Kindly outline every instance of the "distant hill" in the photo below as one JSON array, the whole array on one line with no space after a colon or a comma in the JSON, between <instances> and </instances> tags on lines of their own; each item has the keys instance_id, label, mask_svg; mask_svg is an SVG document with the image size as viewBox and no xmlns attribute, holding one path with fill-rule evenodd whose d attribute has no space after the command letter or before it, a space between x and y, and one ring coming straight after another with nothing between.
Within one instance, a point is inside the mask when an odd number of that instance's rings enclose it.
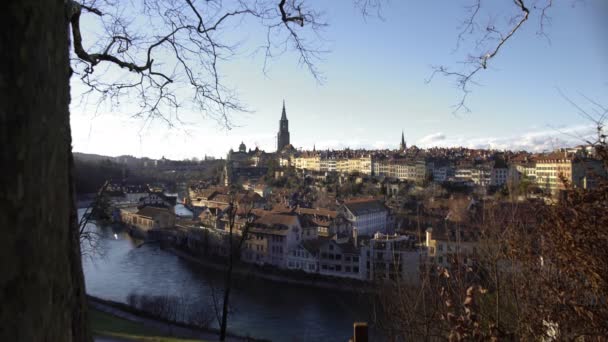
<instances>
[{"instance_id":1,"label":"distant hill","mask_svg":"<svg viewBox=\"0 0 608 342\"><path fill-rule=\"evenodd\" d=\"M109 159L110 160L114 161L115 157L106 156L97 154L84 153L80 152L73 152L73 155L75 159L85 162L96 162Z\"/></svg>"},{"instance_id":2,"label":"distant hill","mask_svg":"<svg viewBox=\"0 0 608 342\"><path fill-rule=\"evenodd\" d=\"M77 193L82 194L95 193L106 180L117 182L146 183L158 181L168 185L193 179L197 180L215 178L224 162L222 159L201 161L160 159L156 160L147 157L139 158L128 155L123 155L115 157L79 152L73 152L75 170L74 174Z\"/></svg>"}]
</instances>

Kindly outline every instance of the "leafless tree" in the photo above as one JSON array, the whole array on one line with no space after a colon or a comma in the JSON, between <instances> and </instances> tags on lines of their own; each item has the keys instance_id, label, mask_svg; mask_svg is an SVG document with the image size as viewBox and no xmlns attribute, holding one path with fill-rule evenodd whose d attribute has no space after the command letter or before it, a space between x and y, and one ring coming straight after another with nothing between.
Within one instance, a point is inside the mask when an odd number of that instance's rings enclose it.
<instances>
[{"instance_id":1,"label":"leafless tree","mask_svg":"<svg viewBox=\"0 0 608 342\"><path fill-rule=\"evenodd\" d=\"M382 291L380 306L388 312L391 319L386 322L392 335L428 340L445 339L453 341L478 340L602 340L608 332L608 312L605 301L608 296L608 280L605 270L608 263L608 255L603 247L608 241L608 183L604 177L593 189L577 189L566 183L566 190L558 202L548 205L541 201L485 202L480 212L472 222L478 235L473 266L461 265L458 248L452 245L451 268L439 270L435 276L424 277L420 288L407 288L397 284L387 291ZM601 132L598 141L594 143L599 158L606 162L606 143ZM431 331L423 328L427 326L425 318L430 312L435 314Z\"/></svg>"},{"instance_id":2,"label":"leafless tree","mask_svg":"<svg viewBox=\"0 0 608 342\"><path fill-rule=\"evenodd\" d=\"M467 98L473 85L478 85L477 78L480 72L487 69L492 61L505 47L521 29L528 20L533 17L538 19L539 25L538 34L548 39L545 29L551 20L549 12L553 4L553 0L513 0L513 12L509 15L504 23L499 23L494 18L482 23L485 4L493 3L490 1L474 0L464 8L468 12L462 23L457 37L456 50L460 49L467 38L473 38L474 42L472 49L468 53L459 71L444 65L435 65L428 83L437 74L454 79L457 87L462 93L460 100L454 107L454 112L465 111L470 111L466 104Z\"/></svg>"},{"instance_id":3,"label":"leafless tree","mask_svg":"<svg viewBox=\"0 0 608 342\"><path fill-rule=\"evenodd\" d=\"M603 160L606 168L608 169L608 157L606 123L608 119L608 107L600 102L583 94L579 95L584 99L583 103L587 104L587 106L573 100L558 88L558 90L561 96L576 110L576 114L589 123L593 127L594 131L592 134L578 133L570 133L557 130L561 133L576 139L594 148L596 156Z\"/></svg>"},{"instance_id":4,"label":"leafless tree","mask_svg":"<svg viewBox=\"0 0 608 342\"><path fill-rule=\"evenodd\" d=\"M232 126L231 115L247 109L239 100L235 90L226 85L222 72L222 63L239 54L244 42L229 33L246 24L249 32L265 31L256 50L264 55L263 72L267 70L269 60L290 51L295 51L301 64L320 82L324 77L316 65L327 49L320 34L326 24L323 15L305 0L235 0L231 1L211 0L147 0L140 2L121 2L117 0L69 0L67 12L71 27L72 44L71 69L78 77L73 79L84 85L83 100L93 95L97 104L105 103L113 107L120 106L122 97L136 102L138 107L131 115L143 118L145 124L157 118L171 126L184 122L180 116L183 109L199 112L228 128ZM438 74L454 79L462 95L453 112L468 111L466 100L481 71L485 70L531 18L538 19L538 34L549 39L545 29L551 22L550 12L554 0L513 0L512 11L504 22L494 19L486 10L490 1L474 0L465 8L467 12L458 32L456 46L457 51L466 45L466 57L458 69L444 65L435 65L429 81ZM385 0L354 0L364 17L374 16L380 17ZM474 44L467 44L470 37ZM120 68L129 72L119 72Z\"/></svg>"},{"instance_id":5,"label":"leafless tree","mask_svg":"<svg viewBox=\"0 0 608 342\"><path fill-rule=\"evenodd\" d=\"M260 47L265 57L264 70L269 59L295 49L301 62L316 79L321 80L322 76L315 64L324 51L322 42L317 36L324 25L321 14L307 6L304 1L290 0L257 0L253 1L189 0L147 0L140 2L124 2L116 0L68 0L66 12L71 26L72 49L71 69L85 88L84 95L94 95L99 103L108 103L113 107L119 106L122 97L136 102L138 109L132 114L147 121L159 119L171 126L180 121L179 109L184 107L199 112L229 128L231 124L231 114L246 109L237 99L236 92L225 85L221 70L221 64L238 53L239 38L231 39L229 33L245 22L250 33L255 24L266 32Z\"/></svg>"},{"instance_id":6,"label":"leafless tree","mask_svg":"<svg viewBox=\"0 0 608 342\"><path fill-rule=\"evenodd\" d=\"M211 287L213 303L220 328L220 341L224 341L226 338L228 319L230 312L230 296L232 288L232 279L234 266L239 263L244 243L249 237L249 230L252 223L250 219L253 206L247 205L247 208L241 207L239 216L239 203L237 203L236 196L233 191L229 205L225 210L225 214L228 220L228 233L226 241L228 249L228 258L226 268L224 272L223 297L221 304L221 314L219 308L219 301L215 293L215 289ZM238 220L245 221L237 226ZM238 228L239 234L236 233Z\"/></svg>"},{"instance_id":7,"label":"leafless tree","mask_svg":"<svg viewBox=\"0 0 608 342\"><path fill-rule=\"evenodd\" d=\"M78 222L78 226L81 256L92 258L95 256L103 256L106 252L102 249L100 233L90 228L89 223L98 210L105 210L103 202L104 202L109 183L107 180L98 191L93 200L85 210Z\"/></svg>"},{"instance_id":8,"label":"leafless tree","mask_svg":"<svg viewBox=\"0 0 608 342\"><path fill-rule=\"evenodd\" d=\"M74 201L69 111L70 97L70 79L83 82L88 91L115 106L125 96L138 104L134 114L148 120L160 118L170 125L178 119L176 110L188 105L226 125L230 125L230 113L245 109L237 100L235 92L222 82L220 63L233 55L238 44L229 40L233 26L240 20L251 20L266 29L266 38L261 50L268 59L291 49L297 52L301 63L320 79L315 63L324 50L313 34L324 25L319 13L307 7L305 2L296 0L206 1L147 0L130 2L114 0L19 1L9 0L1 13L0 58L0 104L2 135L3 192L0 196L5 206L0 221L8 232L2 246L8 255L3 260L10 275L1 285L3 294L3 325L14 328L1 331L2 340L56 340L61 339L90 340L86 307L76 212ZM552 2L545 0L546 6L529 7L528 1L516 0L517 20L505 31L493 29L481 30L498 39L472 61L471 69L461 73L439 68L441 74L455 77L467 95L471 81L512 39L533 12L545 16ZM361 1L363 5L378 3L374 1ZM23 306L24 297L32 304ZM32 321L39 325L32 330Z\"/></svg>"}]
</instances>

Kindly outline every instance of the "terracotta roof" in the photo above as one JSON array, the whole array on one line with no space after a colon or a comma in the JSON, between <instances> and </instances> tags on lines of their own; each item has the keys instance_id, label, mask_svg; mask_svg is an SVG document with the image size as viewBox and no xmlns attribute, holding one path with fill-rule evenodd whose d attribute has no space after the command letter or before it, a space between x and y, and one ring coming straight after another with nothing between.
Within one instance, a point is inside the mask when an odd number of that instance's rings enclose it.
<instances>
[{"instance_id":1,"label":"terracotta roof","mask_svg":"<svg viewBox=\"0 0 608 342\"><path fill-rule=\"evenodd\" d=\"M314 254L318 253L321 247L327 244L333 244L340 248L342 253L353 254L359 254L359 250L353 245L351 241L343 243L339 243L330 238L320 237L312 240L303 241L301 244L305 249Z\"/></svg>"},{"instance_id":2,"label":"terracotta roof","mask_svg":"<svg viewBox=\"0 0 608 342\"><path fill-rule=\"evenodd\" d=\"M387 211L387 208L380 201L375 199L371 199L363 200L358 199L356 200L345 201L344 204L345 207L356 216L365 215L380 212Z\"/></svg>"},{"instance_id":3,"label":"terracotta roof","mask_svg":"<svg viewBox=\"0 0 608 342\"><path fill-rule=\"evenodd\" d=\"M315 208L317 209L309 208L299 208L295 211L300 214L310 215L325 216L332 218L336 218L337 216L337 211L321 208Z\"/></svg>"},{"instance_id":4,"label":"terracotta roof","mask_svg":"<svg viewBox=\"0 0 608 342\"><path fill-rule=\"evenodd\" d=\"M458 224L451 222L445 221L433 226L431 234L432 239L442 241L461 241L465 242L472 241L478 241L479 239L480 231L477 227L465 224Z\"/></svg>"},{"instance_id":5,"label":"terracotta roof","mask_svg":"<svg viewBox=\"0 0 608 342\"><path fill-rule=\"evenodd\" d=\"M236 197L236 201L239 203L244 202L258 202L263 201L263 199L260 195L255 192L247 190L247 191L237 193Z\"/></svg>"},{"instance_id":6,"label":"terracotta roof","mask_svg":"<svg viewBox=\"0 0 608 342\"><path fill-rule=\"evenodd\" d=\"M208 199L216 202L229 203L230 201L230 196L225 194L218 193Z\"/></svg>"},{"instance_id":7,"label":"terracotta roof","mask_svg":"<svg viewBox=\"0 0 608 342\"><path fill-rule=\"evenodd\" d=\"M327 209L323 208L306 208L298 207L295 211L296 213L301 215L318 216L325 216L333 219L337 217L337 211ZM292 208L284 207L277 206L273 208L273 212L282 213L287 213L292 212Z\"/></svg>"},{"instance_id":8,"label":"terracotta roof","mask_svg":"<svg viewBox=\"0 0 608 342\"><path fill-rule=\"evenodd\" d=\"M165 208L147 206L142 208L136 213L136 214L140 216L151 218L153 218L158 215L164 213L174 214L172 212Z\"/></svg>"},{"instance_id":9,"label":"terracotta roof","mask_svg":"<svg viewBox=\"0 0 608 342\"><path fill-rule=\"evenodd\" d=\"M577 158L574 154L563 152L555 152L543 155L542 155L536 158L537 163L548 162L558 160L562 161L563 160L569 161L573 161L577 159Z\"/></svg>"},{"instance_id":10,"label":"terracotta roof","mask_svg":"<svg viewBox=\"0 0 608 342\"><path fill-rule=\"evenodd\" d=\"M208 199L213 196L217 193L219 193L223 192L224 188L218 187L211 187L213 188L208 188L197 190L196 191L197 197L202 197L200 198Z\"/></svg>"},{"instance_id":11,"label":"terracotta roof","mask_svg":"<svg viewBox=\"0 0 608 342\"><path fill-rule=\"evenodd\" d=\"M297 215L279 214L267 214L262 216L255 220L255 224L264 226L269 227L273 227L281 225L284 226L290 226L297 225L299 221Z\"/></svg>"}]
</instances>

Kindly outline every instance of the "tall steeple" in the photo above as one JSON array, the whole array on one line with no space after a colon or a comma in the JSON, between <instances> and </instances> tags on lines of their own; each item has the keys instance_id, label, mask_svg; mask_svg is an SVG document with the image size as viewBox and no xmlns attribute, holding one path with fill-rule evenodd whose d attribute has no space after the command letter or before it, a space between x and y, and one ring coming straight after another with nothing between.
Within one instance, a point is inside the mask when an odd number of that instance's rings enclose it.
<instances>
[{"instance_id":1,"label":"tall steeple","mask_svg":"<svg viewBox=\"0 0 608 342\"><path fill-rule=\"evenodd\" d=\"M285 104L285 100L283 100L283 104L282 113L281 120L287 120L286 113Z\"/></svg>"},{"instance_id":2,"label":"tall steeple","mask_svg":"<svg viewBox=\"0 0 608 342\"><path fill-rule=\"evenodd\" d=\"M290 144L290 136L288 128L288 120L286 115L285 102L283 99L283 105L281 118L279 124L279 131L277 137L277 151L281 151L285 146Z\"/></svg>"},{"instance_id":3,"label":"tall steeple","mask_svg":"<svg viewBox=\"0 0 608 342\"><path fill-rule=\"evenodd\" d=\"M402 129L402 134L400 146L400 151L403 152L407 149L407 148L404 136L404 132Z\"/></svg>"}]
</instances>

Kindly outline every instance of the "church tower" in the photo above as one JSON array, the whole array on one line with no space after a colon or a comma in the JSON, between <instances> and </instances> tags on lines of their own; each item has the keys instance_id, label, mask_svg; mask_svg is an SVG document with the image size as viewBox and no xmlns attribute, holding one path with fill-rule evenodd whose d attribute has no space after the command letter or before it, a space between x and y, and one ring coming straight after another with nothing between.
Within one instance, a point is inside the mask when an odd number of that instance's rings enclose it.
<instances>
[{"instance_id":1,"label":"church tower","mask_svg":"<svg viewBox=\"0 0 608 342\"><path fill-rule=\"evenodd\" d=\"M290 144L290 136L288 128L288 120L286 116L285 103L285 101L283 101L282 115L280 121L279 130L277 138L277 151L281 151L285 146Z\"/></svg>"},{"instance_id":2,"label":"church tower","mask_svg":"<svg viewBox=\"0 0 608 342\"><path fill-rule=\"evenodd\" d=\"M400 146L400 152L405 152L407 148L406 143L404 137L404 133L402 130L402 134Z\"/></svg>"}]
</instances>

